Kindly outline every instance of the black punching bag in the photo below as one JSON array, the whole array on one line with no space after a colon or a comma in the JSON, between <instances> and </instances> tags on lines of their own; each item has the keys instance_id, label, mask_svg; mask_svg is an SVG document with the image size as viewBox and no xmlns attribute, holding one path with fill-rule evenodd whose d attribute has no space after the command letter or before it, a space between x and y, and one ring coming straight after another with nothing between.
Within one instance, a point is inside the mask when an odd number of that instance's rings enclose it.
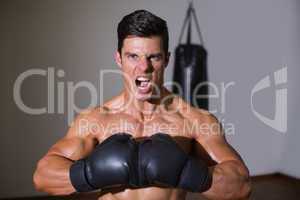
<instances>
[{"instance_id":1,"label":"black punching bag","mask_svg":"<svg viewBox=\"0 0 300 200\"><path fill-rule=\"evenodd\" d=\"M184 22L181 32L179 40L179 44L175 51L175 62L173 78L174 83L173 88L174 93L182 96L185 100L191 104L196 107L201 108L208 110L208 104L207 63L207 53L203 45L203 41L199 26L195 12L192 3L190 3ZM194 18L195 23L200 40L200 44L191 44L191 26L192 18ZM186 27L188 24L187 33L187 40L185 44L181 44L181 39L184 31Z\"/></svg>"}]
</instances>

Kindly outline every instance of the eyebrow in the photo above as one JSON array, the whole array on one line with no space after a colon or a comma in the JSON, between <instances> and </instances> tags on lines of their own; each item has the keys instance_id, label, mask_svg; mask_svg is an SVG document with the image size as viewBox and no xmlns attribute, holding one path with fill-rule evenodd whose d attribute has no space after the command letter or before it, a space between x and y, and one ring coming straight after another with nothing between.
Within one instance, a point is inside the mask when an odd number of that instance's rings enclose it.
<instances>
[{"instance_id":1,"label":"eyebrow","mask_svg":"<svg viewBox=\"0 0 300 200\"><path fill-rule=\"evenodd\" d=\"M155 54L151 54L147 57L162 57L163 54L161 53L153 53Z\"/></svg>"},{"instance_id":2,"label":"eyebrow","mask_svg":"<svg viewBox=\"0 0 300 200\"><path fill-rule=\"evenodd\" d=\"M159 53L154 53L147 56L147 58L152 57L156 57L161 56L161 58L163 54L161 52ZM124 54L125 56L130 55L138 55L138 54L130 52L125 52Z\"/></svg>"},{"instance_id":3,"label":"eyebrow","mask_svg":"<svg viewBox=\"0 0 300 200\"><path fill-rule=\"evenodd\" d=\"M138 55L136 53L126 52L123 54L127 56L128 55Z\"/></svg>"}]
</instances>

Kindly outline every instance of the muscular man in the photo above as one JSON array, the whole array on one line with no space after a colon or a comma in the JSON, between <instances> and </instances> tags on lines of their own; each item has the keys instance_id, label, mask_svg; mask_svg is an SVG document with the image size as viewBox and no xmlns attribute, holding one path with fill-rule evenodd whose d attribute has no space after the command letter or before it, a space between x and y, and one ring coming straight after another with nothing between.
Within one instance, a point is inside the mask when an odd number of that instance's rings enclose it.
<instances>
[{"instance_id":1,"label":"muscular man","mask_svg":"<svg viewBox=\"0 0 300 200\"><path fill-rule=\"evenodd\" d=\"M174 95L163 86L164 71L168 63L170 54L168 50L168 29L165 21L149 12L144 10L138 10L124 17L118 26L118 49L115 54L115 59L122 72L124 79L124 88L120 94L98 107L84 111L74 121L65 137L52 146L48 152L38 163L34 176L34 184L37 189L53 195L66 195L76 192L97 192L99 199L115 200L113 199L173 200L184 199L188 191L198 195L202 195L210 199L246 199L250 193L249 173L247 168L238 154L226 141L221 127L215 117L206 111L191 106L178 96Z\"/></svg>"}]
</instances>

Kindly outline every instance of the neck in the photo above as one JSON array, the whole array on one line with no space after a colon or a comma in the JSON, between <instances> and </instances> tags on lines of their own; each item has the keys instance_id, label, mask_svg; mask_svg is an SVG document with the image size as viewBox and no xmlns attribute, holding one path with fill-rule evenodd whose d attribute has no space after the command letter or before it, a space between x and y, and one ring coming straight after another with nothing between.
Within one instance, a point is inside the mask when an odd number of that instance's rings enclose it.
<instances>
[{"instance_id":1,"label":"neck","mask_svg":"<svg viewBox=\"0 0 300 200\"><path fill-rule=\"evenodd\" d=\"M124 109L126 109L124 111L129 114L134 116L141 121L148 121L152 119L155 115L160 114L167 108L169 102L164 100L164 96L165 97L171 94L167 89L163 87L160 91L161 95L160 96L155 98L156 99L140 100L136 99L133 95L132 97L131 94L125 90L121 93L123 100L123 105L126 105Z\"/></svg>"}]
</instances>

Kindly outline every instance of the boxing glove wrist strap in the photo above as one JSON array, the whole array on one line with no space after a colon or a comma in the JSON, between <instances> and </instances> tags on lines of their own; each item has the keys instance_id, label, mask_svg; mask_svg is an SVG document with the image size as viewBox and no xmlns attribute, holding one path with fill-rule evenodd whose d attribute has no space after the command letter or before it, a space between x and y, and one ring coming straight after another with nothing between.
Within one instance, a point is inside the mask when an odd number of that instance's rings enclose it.
<instances>
[{"instance_id":1,"label":"boxing glove wrist strap","mask_svg":"<svg viewBox=\"0 0 300 200\"><path fill-rule=\"evenodd\" d=\"M178 187L193 192L203 192L209 189L211 185L212 178L208 168L205 163L202 162L196 158L190 156L182 172L178 185Z\"/></svg>"},{"instance_id":2,"label":"boxing glove wrist strap","mask_svg":"<svg viewBox=\"0 0 300 200\"><path fill-rule=\"evenodd\" d=\"M94 189L89 183L86 177L85 170L85 164L84 160L79 160L72 164L72 165L69 172L70 175L70 179L73 186L76 190L78 192L88 192L94 190Z\"/></svg>"}]
</instances>

